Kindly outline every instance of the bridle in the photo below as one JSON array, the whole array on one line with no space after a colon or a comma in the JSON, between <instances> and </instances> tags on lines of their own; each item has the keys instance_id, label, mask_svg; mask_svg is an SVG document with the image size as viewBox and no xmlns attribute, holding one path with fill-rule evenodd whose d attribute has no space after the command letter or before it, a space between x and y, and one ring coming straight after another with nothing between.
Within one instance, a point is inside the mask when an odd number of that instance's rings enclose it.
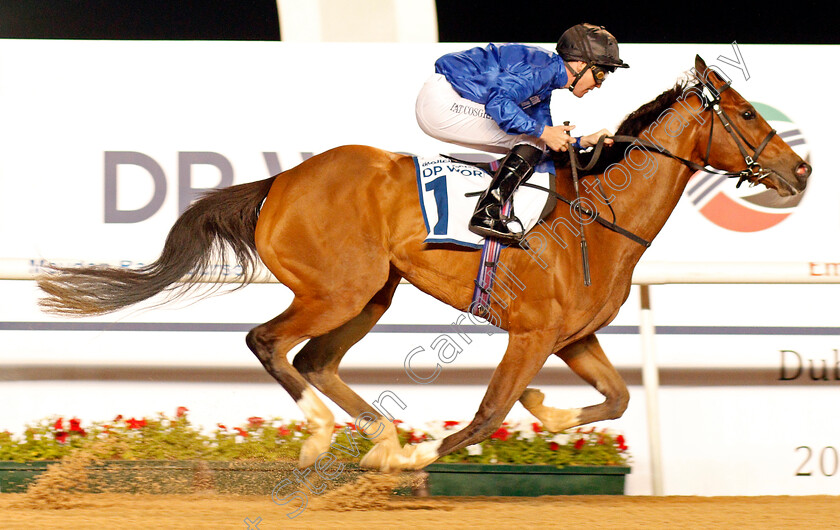
<instances>
[{"instance_id":1,"label":"bridle","mask_svg":"<svg viewBox=\"0 0 840 530\"><path fill-rule=\"evenodd\" d=\"M756 148L746 138L739 128L735 125L721 106L721 93L730 88L730 83L726 83L719 90L707 81L700 80L697 86L703 86L700 96L705 111L712 111L720 120L723 127L734 141L747 166L744 170L737 172L720 170L709 165L715 121L713 116L711 121L705 156L702 165L678 156L657 145L636 137L628 136L616 136L612 137L615 141L636 143L648 151L655 151L674 159L697 171L702 171L732 178L739 178L736 189L745 181L749 182L751 187L756 185L775 171L768 169L764 169L758 162L760 155L777 132L772 128ZM586 170L592 168L600 153L596 152ZM603 138L601 138L596 149L601 145Z\"/></svg>"},{"instance_id":2,"label":"bridle","mask_svg":"<svg viewBox=\"0 0 840 530\"><path fill-rule=\"evenodd\" d=\"M749 181L751 187L756 185L773 172L762 168L758 161L760 155L776 133L772 128L757 147L753 147L738 127L733 123L720 104L720 93L724 91L730 87L730 83L726 83L719 91L710 83L701 80L702 86L704 109L711 109L719 118L724 128L735 142L748 168L738 173L723 172L729 177L735 177L739 178L736 188L740 186L745 180ZM714 118L712 120L706 154L704 160L704 171L715 169L708 166L714 127ZM752 150L752 155L747 151L747 147ZM712 172L722 174L718 169Z\"/></svg>"},{"instance_id":3,"label":"bridle","mask_svg":"<svg viewBox=\"0 0 840 530\"><path fill-rule=\"evenodd\" d=\"M702 165L674 154L661 146L635 136L617 135L610 137L616 142L632 143L649 152L658 153L678 161L692 169L738 179L737 188L746 180L753 187L775 171L762 168L758 161L761 154L776 133L774 129L770 130L757 147L753 146L721 107L721 93L730 88L730 82L718 89L709 82L701 79L696 86L703 86L699 96L703 104L703 112L710 111L717 115L726 131L734 141L747 165L746 169L737 172L720 170L709 165L714 134L714 116L712 117L706 151ZM539 189L567 204L579 214L597 222L606 228L620 234L645 247L649 247L651 242L619 226L612 205L599 179L595 177L599 191L612 214L613 221L606 220L596 211L592 211L581 205L578 182L578 171L585 172L591 170L599 159L607 136L603 135L598 140L589 163L584 167L578 169L575 148L570 146L569 155L576 200L571 201L555 191L525 182L521 186ZM590 285L589 264L585 233L581 227L581 246L585 286ZM586 72L586 67L580 71ZM452 159L459 162L465 161Z\"/></svg>"},{"instance_id":4,"label":"bridle","mask_svg":"<svg viewBox=\"0 0 840 530\"><path fill-rule=\"evenodd\" d=\"M720 120L724 128L736 144L747 166L744 170L737 172L720 170L709 165L714 134L714 116L712 117L706 151L702 165L674 154L663 147L634 136L615 135L610 138L617 142L627 142L639 146L647 151L659 153L679 161L695 171L703 171L731 178L738 178L737 188L746 180L753 187L775 171L762 168L757 159L777 132L771 129L757 147L753 147L741 131L732 121L721 106L721 93L731 87L729 82L718 89L710 83L701 79L696 86L703 85L700 96L704 108L703 112L712 111ZM602 151L606 135L599 138L589 162L584 168L577 168L575 148L570 146L569 155L576 200L570 201L556 192L526 183L521 185L539 188L568 204L580 214L587 216L607 228L624 236L645 247L649 247L651 243L637 235L617 225L615 213L599 179L595 176L599 191L612 214L613 220L608 222L596 211L591 211L581 205L578 183L578 171L589 171L598 160ZM585 286L590 285L589 263L585 234L581 225L581 248Z\"/></svg>"}]
</instances>

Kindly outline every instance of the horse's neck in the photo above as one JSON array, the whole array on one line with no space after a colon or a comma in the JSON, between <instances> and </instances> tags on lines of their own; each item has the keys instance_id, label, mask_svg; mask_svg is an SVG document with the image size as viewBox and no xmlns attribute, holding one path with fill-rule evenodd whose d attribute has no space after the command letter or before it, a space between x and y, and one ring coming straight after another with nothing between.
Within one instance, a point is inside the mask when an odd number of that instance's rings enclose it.
<instances>
[{"instance_id":1,"label":"horse's neck","mask_svg":"<svg viewBox=\"0 0 840 530\"><path fill-rule=\"evenodd\" d=\"M645 152L638 148L632 154L633 162L625 160L619 162L628 173L623 173L617 168L610 169L600 177L608 183L607 176L611 176L611 171L619 171L610 180L614 182L619 179L618 175L630 175L630 184L620 192L611 192L615 197L613 204L617 224L650 241L659 233L676 206L691 176L693 171L678 161L654 152ZM696 144L699 140L700 132L696 127L686 127L679 136L673 137L656 130L652 131L645 139L654 141L675 155L690 159L697 152ZM645 162L644 168L638 161L644 156ZM599 204L602 214L608 209ZM611 194L607 186L607 195Z\"/></svg>"}]
</instances>

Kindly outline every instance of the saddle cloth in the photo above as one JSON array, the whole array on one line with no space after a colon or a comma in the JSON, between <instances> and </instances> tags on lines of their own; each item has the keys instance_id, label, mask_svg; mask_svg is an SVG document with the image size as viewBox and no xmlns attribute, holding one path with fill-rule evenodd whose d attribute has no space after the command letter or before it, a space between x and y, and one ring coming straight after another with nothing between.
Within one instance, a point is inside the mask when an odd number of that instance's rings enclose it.
<instances>
[{"instance_id":1,"label":"saddle cloth","mask_svg":"<svg viewBox=\"0 0 840 530\"><path fill-rule=\"evenodd\" d=\"M466 193L483 192L492 182L492 175L472 165L458 163L442 157L432 158L414 157L420 202L427 233L424 243L450 243L477 249L482 249L484 238L469 231L468 224L479 198L478 196L467 197ZM549 198L548 194L543 191L528 187L519 187L513 198L514 213L521 221L526 233L538 222ZM547 163L539 166L528 182L546 188L552 189L552 176L548 171L551 165Z\"/></svg>"}]
</instances>

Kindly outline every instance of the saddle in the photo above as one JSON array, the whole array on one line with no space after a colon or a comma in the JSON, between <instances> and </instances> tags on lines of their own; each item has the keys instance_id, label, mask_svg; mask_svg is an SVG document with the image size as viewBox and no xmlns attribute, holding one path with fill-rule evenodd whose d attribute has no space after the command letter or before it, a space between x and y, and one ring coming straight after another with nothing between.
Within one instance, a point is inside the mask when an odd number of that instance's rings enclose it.
<instances>
[{"instance_id":1,"label":"saddle","mask_svg":"<svg viewBox=\"0 0 840 530\"><path fill-rule=\"evenodd\" d=\"M615 214L608 200L607 205L612 213L613 221L605 220L598 212L593 212L580 205L579 182L579 172L586 176L594 173L593 168L598 164L603 147L605 137L601 136L594 150L583 155L587 162L581 168L577 159L579 155L574 149L562 154L553 152L551 161L556 171L569 166L577 200L573 201L561 195L555 190L555 180L550 178L547 188L531 182L524 182L517 193L523 188L532 188L546 193L548 199L534 224L543 219L556 207L557 200L561 200L575 210L583 217L592 218L604 227L622 235L647 248L651 243L624 229L616 224ZM469 311L479 317L485 318L489 315L491 294L502 244L488 238L484 244L472 302ZM588 250L584 230L581 224L580 240L584 278L584 285L590 285ZM499 160L484 163L464 161L453 157L441 155L455 163L470 165L490 174L494 173L499 165ZM603 197L607 198L600 181L596 178L596 183ZM503 208L503 214L510 212L510 202ZM473 196L480 196L482 191L467 194ZM528 231L534 225L526 226L526 236ZM522 249L529 250L526 242ZM626 141L626 136L619 139Z\"/></svg>"},{"instance_id":2,"label":"saddle","mask_svg":"<svg viewBox=\"0 0 840 530\"><path fill-rule=\"evenodd\" d=\"M427 232L424 242L429 244L446 243L477 249L483 248L485 238L468 230L469 220L474 211L478 198L489 185L498 162L482 163L465 163L442 156L434 158L423 158L415 157L418 191L423 217ZM556 198L540 189L554 190L554 176L546 171L554 168L549 164L544 164L529 180L539 188L521 187L513 197L515 211L527 231L551 212L556 204Z\"/></svg>"}]
</instances>

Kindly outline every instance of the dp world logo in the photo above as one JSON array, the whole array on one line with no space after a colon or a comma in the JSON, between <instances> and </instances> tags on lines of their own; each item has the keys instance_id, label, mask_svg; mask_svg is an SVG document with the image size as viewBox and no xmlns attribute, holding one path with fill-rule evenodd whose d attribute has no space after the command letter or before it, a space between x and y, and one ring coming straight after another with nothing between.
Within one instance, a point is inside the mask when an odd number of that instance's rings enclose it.
<instances>
[{"instance_id":1,"label":"dp world logo","mask_svg":"<svg viewBox=\"0 0 840 530\"><path fill-rule=\"evenodd\" d=\"M745 183L737 190L727 177L700 171L691 178L687 187L687 193L691 201L703 216L720 227L737 232L755 232L764 230L776 225L791 215L798 205L804 194L788 197L779 197L774 190L769 190L760 185L752 188ZM756 109L777 132L780 137L800 156L809 163L809 150L800 130L787 116L777 109L766 104L751 102Z\"/></svg>"}]
</instances>

